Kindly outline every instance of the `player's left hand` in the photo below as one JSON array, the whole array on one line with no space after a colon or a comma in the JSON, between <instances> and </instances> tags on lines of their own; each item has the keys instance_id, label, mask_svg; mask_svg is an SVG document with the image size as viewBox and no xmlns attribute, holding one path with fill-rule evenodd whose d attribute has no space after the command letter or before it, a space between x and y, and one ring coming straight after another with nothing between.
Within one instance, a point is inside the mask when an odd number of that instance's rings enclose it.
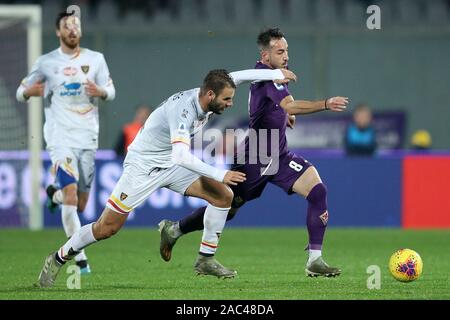
<instances>
[{"instance_id":1,"label":"player's left hand","mask_svg":"<svg viewBox=\"0 0 450 320\"><path fill-rule=\"evenodd\" d=\"M326 108L332 111L337 112L341 112L345 110L348 104L348 97L342 97L338 96L336 97L332 97L327 99L326 102Z\"/></svg>"},{"instance_id":2,"label":"player's left hand","mask_svg":"<svg viewBox=\"0 0 450 320\"><path fill-rule=\"evenodd\" d=\"M293 129L295 125L296 119L295 115L289 115L288 113L287 118L287 126L292 129Z\"/></svg>"},{"instance_id":3,"label":"player's left hand","mask_svg":"<svg viewBox=\"0 0 450 320\"><path fill-rule=\"evenodd\" d=\"M104 90L98 86L93 82L88 79L87 79L85 84L85 91L88 96L93 97L99 97L104 98L106 94Z\"/></svg>"}]
</instances>

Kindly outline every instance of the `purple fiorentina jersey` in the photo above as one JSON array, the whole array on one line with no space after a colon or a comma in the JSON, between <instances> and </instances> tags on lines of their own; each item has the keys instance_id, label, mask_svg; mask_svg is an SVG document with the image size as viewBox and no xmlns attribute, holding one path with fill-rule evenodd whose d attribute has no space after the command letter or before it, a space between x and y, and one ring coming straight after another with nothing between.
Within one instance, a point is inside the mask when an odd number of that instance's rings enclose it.
<instances>
[{"instance_id":1,"label":"purple fiorentina jersey","mask_svg":"<svg viewBox=\"0 0 450 320\"><path fill-rule=\"evenodd\" d=\"M258 141L252 141L249 134L245 140L245 144L240 145L235 156L235 162L231 169L245 173L247 180L243 182L231 187L234 193L234 198L232 207L238 208L246 202L260 197L265 187L269 182L283 189L286 193L291 194L293 193L292 187L298 179L312 164L300 156L288 151L286 138L287 114L279 104L287 96L291 95L286 84L282 85L275 84L273 81L266 81L252 84L250 89L249 110L249 128L256 130ZM262 129L267 129L267 142L268 150L258 150L257 159L254 159L251 151L254 147L255 142L260 147L260 139L264 139L264 136L257 132ZM270 133L270 129L279 131L279 150L276 149L272 150L270 144L271 138ZM269 67L259 62L256 65L256 69L269 69ZM273 153L278 152L278 157ZM271 159L266 159L267 155ZM262 157L265 162L261 161ZM241 149L245 146L245 150Z\"/></svg>"},{"instance_id":2,"label":"purple fiorentina jersey","mask_svg":"<svg viewBox=\"0 0 450 320\"><path fill-rule=\"evenodd\" d=\"M280 156L287 153L287 142L285 133L287 122L287 113L279 104L285 97L291 95L286 84L277 84L272 81L264 81L252 84L250 89L249 110L249 128L255 129L257 133L259 129L267 129L267 144L268 148L267 155L270 155L271 145L270 147L271 135L271 129L279 129L279 154ZM258 61L254 69L270 69L268 66ZM248 139L246 139L246 150L249 151ZM258 133L258 142L260 137Z\"/></svg>"}]
</instances>

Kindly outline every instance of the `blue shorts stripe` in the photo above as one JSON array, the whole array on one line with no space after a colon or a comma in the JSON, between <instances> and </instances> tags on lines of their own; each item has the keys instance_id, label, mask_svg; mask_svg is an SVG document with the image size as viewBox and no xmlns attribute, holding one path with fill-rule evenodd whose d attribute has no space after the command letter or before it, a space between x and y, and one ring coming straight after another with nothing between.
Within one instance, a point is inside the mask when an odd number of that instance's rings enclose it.
<instances>
[{"instance_id":1,"label":"blue shorts stripe","mask_svg":"<svg viewBox=\"0 0 450 320\"><path fill-rule=\"evenodd\" d=\"M59 187L61 189L68 185L72 184L73 183L77 183L77 180L73 176L69 174L64 170L60 167L58 167L56 174L56 182Z\"/></svg>"}]
</instances>

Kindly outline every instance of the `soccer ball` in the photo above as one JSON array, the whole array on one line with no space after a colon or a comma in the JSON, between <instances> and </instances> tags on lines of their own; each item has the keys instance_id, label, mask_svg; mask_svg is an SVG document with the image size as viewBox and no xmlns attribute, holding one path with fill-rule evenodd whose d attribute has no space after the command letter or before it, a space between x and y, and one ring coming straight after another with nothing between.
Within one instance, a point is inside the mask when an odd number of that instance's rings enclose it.
<instances>
[{"instance_id":1,"label":"soccer ball","mask_svg":"<svg viewBox=\"0 0 450 320\"><path fill-rule=\"evenodd\" d=\"M393 254L390 258L389 263L389 269L394 278L399 281L404 282L409 282L415 280L419 278L422 272L423 268L423 263L421 258L419 254L413 250L409 249L400 249Z\"/></svg>"}]
</instances>

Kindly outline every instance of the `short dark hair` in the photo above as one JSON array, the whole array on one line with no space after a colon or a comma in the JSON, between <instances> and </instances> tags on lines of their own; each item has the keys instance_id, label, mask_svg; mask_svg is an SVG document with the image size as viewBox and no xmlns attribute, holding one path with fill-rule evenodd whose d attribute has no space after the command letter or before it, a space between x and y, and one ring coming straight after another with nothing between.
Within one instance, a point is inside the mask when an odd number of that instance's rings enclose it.
<instances>
[{"instance_id":1,"label":"short dark hair","mask_svg":"<svg viewBox=\"0 0 450 320\"><path fill-rule=\"evenodd\" d=\"M354 111L366 110L370 111L370 108L367 103L361 102L358 104L357 104Z\"/></svg>"},{"instance_id":2,"label":"short dark hair","mask_svg":"<svg viewBox=\"0 0 450 320\"><path fill-rule=\"evenodd\" d=\"M68 17L74 15L75 11L74 11L70 13L69 13L65 11L64 12L60 12L57 16L56 21L56 29L59 30L60 26L60 21L66 17Z\"/></svg>"},{"instance_id":3,"label":"short dark hair","mask_svg":"<svg viewBox=\"0 0 450 320\"><path fill-rule=\"evenodd\" d=\"M269 47L271 39L280 39L284 37L284 35L279 28L270 28L263 31L258 35L257 42L258 48L261 50L267 49Z\"/></svg>"},{"instance_id":4,"label":"short dark hair","mask_svg":"<svg viewBox=\"0 0 450 320\"><path fill-rule=\"evenodd\" d=\"M202 93L206 93L208 90L212 90L216 95L219 95L223 89L227 86L229 86L235 89L236 86L233 80L226 70L222 69L217 69L209 71L203 81L202 89Z\"/></svg>"}]
</instances>

